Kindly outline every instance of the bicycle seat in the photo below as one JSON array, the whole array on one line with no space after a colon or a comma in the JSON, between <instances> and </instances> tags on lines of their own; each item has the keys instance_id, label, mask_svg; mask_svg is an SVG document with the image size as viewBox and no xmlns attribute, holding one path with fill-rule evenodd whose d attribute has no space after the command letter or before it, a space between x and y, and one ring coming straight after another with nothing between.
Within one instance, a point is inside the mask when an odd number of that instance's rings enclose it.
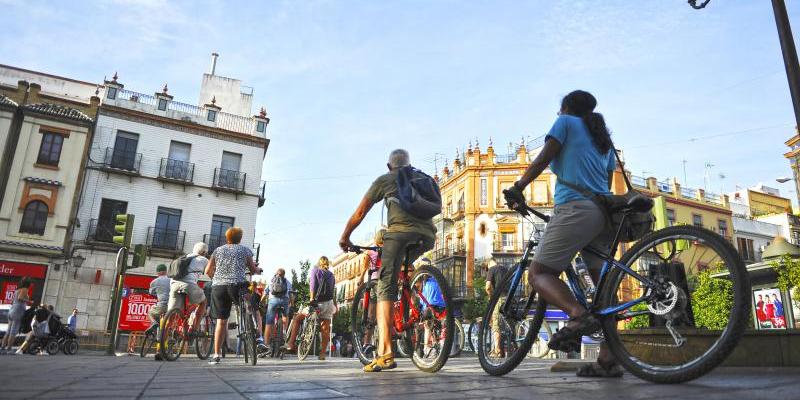
<instances>
[{"instance_id":1,"label":"bicycle seat","mask_svg":"<svg viewBox=\"0 0 800 400\"><path fill-rule=\"evenodd\" d=\"M654 201L650 198L646 196L642 195L637 195L632 197L627 201L626 208L634 212L644 212L648 211L652 209L654 205Z\"/></svg>"}]
</instances>

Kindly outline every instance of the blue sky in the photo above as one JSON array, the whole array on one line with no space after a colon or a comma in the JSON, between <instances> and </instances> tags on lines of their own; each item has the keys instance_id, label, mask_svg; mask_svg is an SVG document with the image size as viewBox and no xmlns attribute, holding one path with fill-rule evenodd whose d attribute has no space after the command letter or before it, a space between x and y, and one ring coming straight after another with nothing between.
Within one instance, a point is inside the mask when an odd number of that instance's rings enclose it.
<instances>
[{"instance_id":1,"label":"blue sky","mask_svg":"<svg viewBox=\"0 0 800 400\"><path fill-rule=\"evenodd\" d=\"M262 262L269 270L279 265L293 267L301 259L335 255L342 226L374 177L383 172L387 153L398 146L410 150L413 164L432 171L430 160L438 152L451 161L456 151L477 138L484 150L491 136L496 148L545 133L555 118L561 96L578 87L595 93L618 147L625 150L629 168L638 174L684 179L682 160L686 160L688 186L703 187L706 163L712 163L710 189L715 192L766 182L794 198L790 185L778 185L773 179L790 174L783 142L793 134L794 119L770 2L713 0L705 10L693 11L684 0L634 1L495 1L491 2L425 1L256 1L252 2L158 1L0 1L6 35L0 43L0 63L97 82L117 71L128 89L151 93L167 83L178 101L194 102L212 50L221 53L217 73L241 79L255 89L255 106L266 105L272 118L268 133L272 140L264 165L268 202L258 213L257 241L262 243ZM363 239L381 221L378 207L353 237ZM796 40L800 29L800 0L787 0Z\"/></svg>"}]
</instances>

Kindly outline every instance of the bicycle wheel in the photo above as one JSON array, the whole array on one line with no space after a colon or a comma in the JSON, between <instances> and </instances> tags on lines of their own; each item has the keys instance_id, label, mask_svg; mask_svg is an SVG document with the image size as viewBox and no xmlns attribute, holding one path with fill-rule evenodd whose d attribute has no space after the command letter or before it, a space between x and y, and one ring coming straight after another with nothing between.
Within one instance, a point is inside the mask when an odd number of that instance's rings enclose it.
<instances>
[{"instance_id":1,"label":"bicycle wheel","mask_svg":"<svg viewBox=\"0 0 800 400\"><path fill-rule=\"evenodd\" d=\"M311 311L309 316L306 319L303 329L300 343L298 347L298 358L300 361L304 361L312 350L317 331L317 316L315 311Z\"/></svg>"},{"instance_id":2,"label":"bicycle wheel","mask_svg":"<svg viewBox=\"0 0 800 400\"><path fill-rule=\"evenodd\" d=\"M601 284L600 309L617 306L624 309L604 318L603 323L607 344L617 360L629 371L640 378L659 383L680 383L700 377L717 366L733 351L749 322L750 284L744 264L732 244L716 233L695 226L673 226L651 233L643 238L622 256L620 262L655 283L655 287L648 289L639 281L620 269L612 269ZM638 299L645 299L630 308L629 304Z\"/></svg>"},{"instance_id":3,"label":"bicycle wheel","mask_svg":"<svg viewBox=\"0 0 800 400\"><path fill-rule=\"evenodd\" d=\"M186 343L184 318L180 309L175 308L167 312L163 319L163 326L161 330L161 336L159 342L159 350L163 358L168 361L174 361L178 359L184 350Z\"/></svg>"},{"instance_id":4,"label":"bicycle wheel","mask_svg":"<svg viewBox=\"0 0 800 400\"><path fill-rule=\"evenodd\" d=\"M420 266L415 272L410 285L414 294L414 301L408 305L408 309L414 309L404 321L405 326L412 325L413 330L406 331L412 335L413 351L411 355L412 363L419 369L425 372L436 372L442 368L448 360L453 344L455 327L453 313L453 305L450 295L449 285L440 271L432 266ZM425 297L426 290L425 286L435 283L441 292L441 306L436 306L436 299L429 299ZM421 306L427 302L430 306L423 311Z\"/></svg>"},{"instance_id":5,"label":"bicycle wheel","mask_svg":"<svg viewBox=\"0 0 800 400\"><path fill-rule=\"evenodd\" d=\"M364 365L369 364L375 357L375 350L378 344L377 325L375 317L376 307L376 303L370 302L366 311L364 308L364 298L367 291L367 285L362 284L355 293L351 307L351 331L353 334L353 346L356 354L360 362Z\"/></svg>"},{"instance_id":6,"label":"bicycle wheel","mask_svg":"<svg viewBox=\"0 0 800 400\"><path fill-rule=\"evenodd\" d=\"M202 360L206 360L210 355L213 350L214 338L214 334L211 330L212 323L210 316L204 316L198 323L198 327L195 333L195 337L194 344L197 357Z\"/></svg>"},{"instance_id":7,"label":"bicycle wheel","mask_svg":"<svg viewBox=\"0 0 800 400\"><path fill-rule=\"evenodd\" d=\"M478 355L481 366L488 374L496 376L507 374L519 365L529 352L543 321L546 308L545 302L539 299L538 294L534 294L533 302L530 307L526 307L532 288L523 281L520 281L514 293L509 295L514 277L518 269L513 269L508 273L499 287L495 289L482 319L480 326L478 338ZM509 302L508 311L505 315L501 311ZM529 317L529 309L534 309L533 316Z\"/></svg>"},{"instance_id":8,"label":"bicycle wheel","mask_svg":"<svg viewBox=\"0 0 800 400\"><path fill-rule=\"evenodd\" d=\"M455 327L454 332L454 338L450 353L450 357L458 357L461 353L465 343L465 334L464 329L462 323L460 319L455 319L454 324Z\"/></svg>"},{"instance_id":9,"label":"bicycle wheel","mask_svg":"<svg viewBox=\"0 0 800 400\"><path fill-rule=\"evenodd\" d=\"M246 327L245 334L246 339L244 345L246 354L248 352L250 357L248 361L250 365L255 366L257 362L257 347L256 340L257 336L256 326L255 322L254 317L249 311L245 310L244 314Z\"/></svg>"},{"instance_id":10,"label":"bicycle wheel","mask_svg":"<svg viewBox=\"0 0 800 400\"><path fill-rule=\"evenodd\" d=\"M481 318L478 318L470 324L468 331L468 344L472 352L477 353L478 345L478 340L481 322Z\"/></svg>"},{"instance_id":11,"label":"bicycle wheel","mask_svg":"<svg viewBox=\"0 0 800 400\"><path fill-rule=\"evenodd\" d=\"M157 341L154 335L147 333L142 338L142 343L140 347L140 354L139 352L140 357L146 357L151 351L155 350L154 346ZM66 345L65 348L66 350Z\"/></svg>"}]
</instances>

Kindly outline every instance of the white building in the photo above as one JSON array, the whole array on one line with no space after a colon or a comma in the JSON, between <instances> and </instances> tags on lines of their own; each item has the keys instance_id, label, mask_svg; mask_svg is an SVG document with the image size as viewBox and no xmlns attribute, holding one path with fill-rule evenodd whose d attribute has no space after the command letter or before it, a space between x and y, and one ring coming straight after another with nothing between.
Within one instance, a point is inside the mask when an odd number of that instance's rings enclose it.
<instances>
[{"instance_id":1,"label":"white building","mask_svg":"<svg viewBox=\"0 0 800 400\"><path fill-rule=\"evenodd\" d=\"M190 252L194 242L207 242L212 249L225 242L224 233L229 226L239 226L244 230L243 245L254 246L256 212L264 202L264 185L261 179L262 165L269 143L265 130L269 121L263 108L259 115L252 116L242 103L231 104L236 113L229 113L216 99L234 99L239 93L229 93L222 89L241 90L235 85L220 85L215 82L229 79L205 74L201 93L212 96L208 103L197 106L174 101L166 86L159 92L152 95L126 90L114 74L114 80L105 82L106 88L98 114L77 215L80 225L72 257L81 256L85 258L75 283L67 284L62 297L90 314L85 329L107 329L110 296L115 274L115 256L119 246L112 243L116 214L135 214L132 244L145 244L150 254L144 268L128 270L124 287L133 291L145 289L158 264L167 264L179 255Z\"/></svg>"},{"instance_id":2,"label":"white building","mask_svg":"<svg viewBox=\"0 0 800 400\"><path fill-rule=\"evenodd\" d=\"M733 216L734 241L742 258L746 264L761 262L764 249L773 241L776 236L783 234L782 226L776 224L749 218L740 216Z\"/></svg>"}]
</instances>

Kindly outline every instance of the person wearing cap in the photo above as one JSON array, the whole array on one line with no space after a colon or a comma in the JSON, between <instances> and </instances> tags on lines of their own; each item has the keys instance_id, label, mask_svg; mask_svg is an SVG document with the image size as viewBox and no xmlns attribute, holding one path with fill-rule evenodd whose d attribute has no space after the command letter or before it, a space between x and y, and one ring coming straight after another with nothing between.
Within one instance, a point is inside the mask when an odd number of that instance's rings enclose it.
<instances>
[{"instance_id":1,"label":"person wearing cap","mask_svg":"<svg viewBox=\"0 0 800 400\"><path fill-rule=\"evenodd\" d=\"M509 270L506 266L497 263L494 259L490 259L487 264L488 270L486 278L485 290L490 299L494 290L500 286ZM492 333L494 338L490 357L495 358L502 358L504 355L500 345L501 343L501 333L499 317L500 305L505 303L505 295L501 297L492 313L490 324Z\"/></svg>"},{"instance_id":2,"label":"person wearing cap","mask_svg":"<svg viewBox=\"0 0 800 400\"><path fill-rule=\"evenodd\" d=\"M151 322L151 326L148 330L148 332L158 329L159 320L166 311L170 295L170 289L171 279L166 275L167 267L165 264L160 264L156 267L157 277L151 281L149 288L150 295L157 297L157 303L151 307L148 313L148 317Z\"/></svg>"}]
</instances>

